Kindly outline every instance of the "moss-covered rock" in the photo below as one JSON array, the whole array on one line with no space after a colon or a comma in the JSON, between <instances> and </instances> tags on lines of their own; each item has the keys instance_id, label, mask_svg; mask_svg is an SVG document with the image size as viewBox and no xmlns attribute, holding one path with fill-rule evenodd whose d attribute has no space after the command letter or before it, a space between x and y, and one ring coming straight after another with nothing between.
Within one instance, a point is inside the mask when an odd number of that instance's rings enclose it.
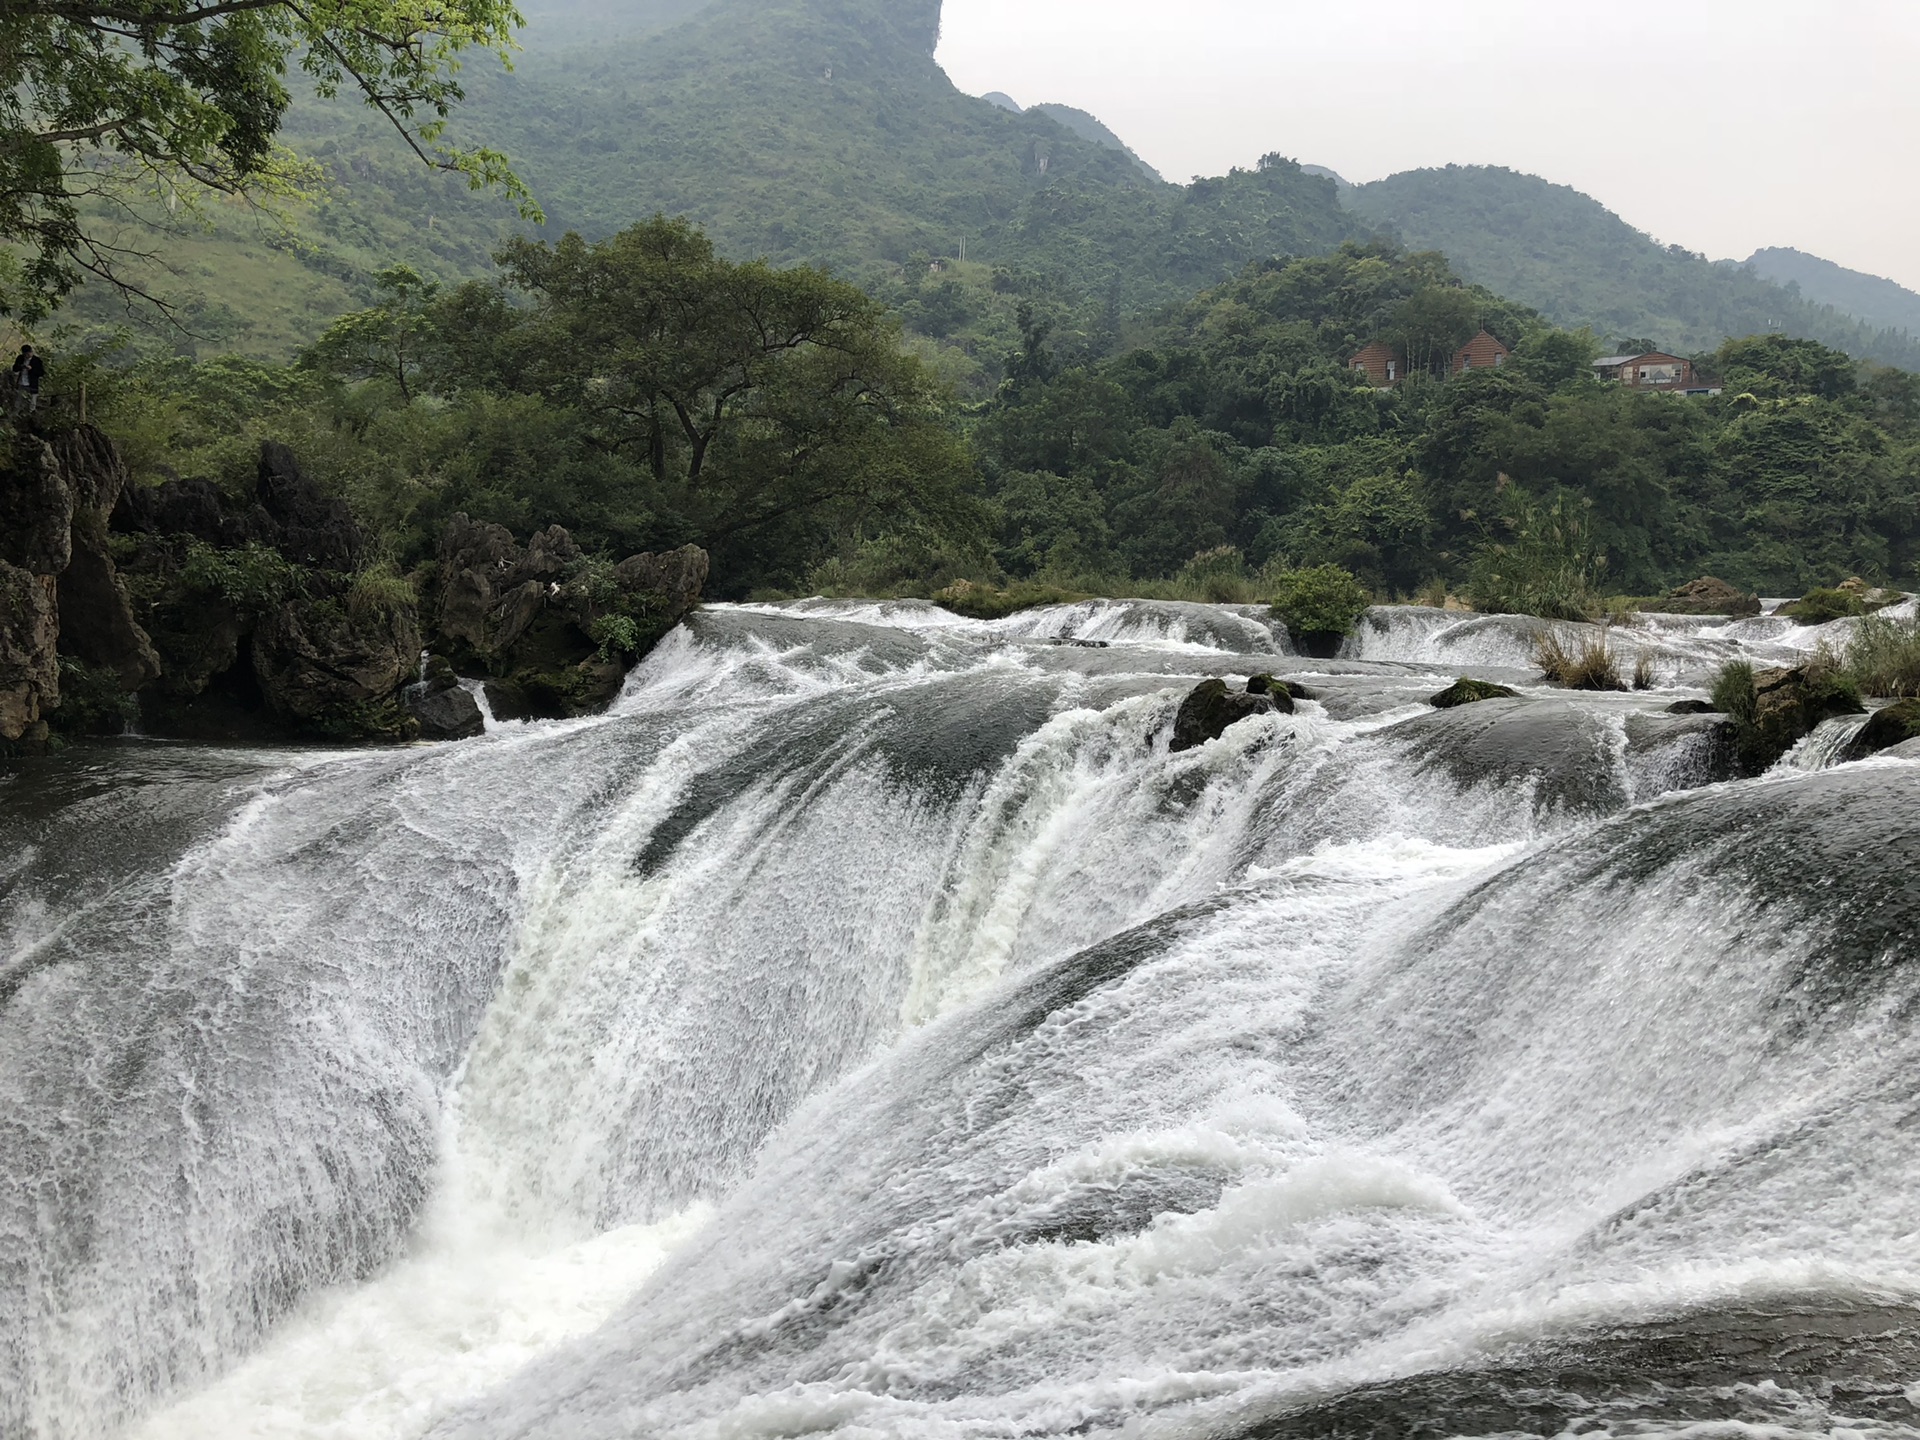
<instances>
[{"instance_id":1,"label":"moss-covered rock","mask_svg":"<svg viewBox=\"0 0 1920 1440\"><path fill-rule=\"evenodd\" d=\"M1431 697L1429 703L1438 709L1450 709L1491 700L1518 698L1518 692L1506 686L1462 677L1445 690Z\"/></svg>"},{"instance_id":2,"label":"moss-covered rock","mask_svg":"<svg viewBox=\"0 0 1920 1440\"><path fill-rule=\"evenodd\" d=\"M1843 760L1852 761L1866 758L1910 741L1920 740L1920 699L1907 699L1876 711L1843 753Z\"/></svg>"},{"instance_id":3,"label":"moss-covered rock","mask_svg":"<svg viewBox=\"0 0 1920 1440\"><path fill-rule=\"evenodd\" d=\"M1296 682L1267 674L1250 676L1245 692L1251 695L1266 695L1274 698L1278 707L1289 713L1293 710L1292 702L1315 699L1314 694L1309 688ZM1279 704L1284 697L1287 703Z\"/></svg>"},{"instance_id":4,"label":"moss-covered rock","mask_svg":"<svg viewBox=\"0 0 1920 1440\"><path fill-rule=\"evenodd\" d=\"M1663 613L1687 615L1720 615L1736 618L1758 616L1763 608L1757 595L1742 591L1722 580L1708 576L1678 587L1662 599L1638 607Z\"/></svg>"},{"instance_id":5,"label":"moss-covered rock","mask_svg":"<svg viewBox=\"0 0 1920 1440\"><path fill-rule=\"evenodd\" d=\"M1869 606L1859 592L1837 588L1817 588L1795 601L1781 607L1777 613L1806 626L1825 624L1837 619L1856 617L1868 613Z\"/></svg>"}]
</instances>

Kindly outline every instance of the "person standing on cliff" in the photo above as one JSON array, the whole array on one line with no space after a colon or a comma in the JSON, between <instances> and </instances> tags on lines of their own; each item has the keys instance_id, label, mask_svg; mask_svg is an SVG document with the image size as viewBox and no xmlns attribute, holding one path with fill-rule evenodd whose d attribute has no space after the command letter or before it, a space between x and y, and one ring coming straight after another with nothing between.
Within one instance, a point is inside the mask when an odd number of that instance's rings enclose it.
<instances>
[{"instance_id":1,"label":"person standing on cliff","mask_svg":"<svg viewBox=\"0 0 1920 1440\"><path fill-rule=\"evenodd\" d=\"M12 366L13 410L23 416L35 414L42 379L45 373L45 362L29 345L23 345Z\"/></svg>"}]
</instances>

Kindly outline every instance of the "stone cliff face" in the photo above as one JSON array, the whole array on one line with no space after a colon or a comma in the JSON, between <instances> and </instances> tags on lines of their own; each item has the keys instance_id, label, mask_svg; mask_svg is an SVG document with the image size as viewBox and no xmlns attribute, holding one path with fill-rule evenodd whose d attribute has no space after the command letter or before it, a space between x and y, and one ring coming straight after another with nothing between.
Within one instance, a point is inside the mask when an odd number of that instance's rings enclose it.
<instances>
[{"instance_id":1,"label":"stone cliff face","mask_svg":"<svg viewBox=\"0 0 1920 1440\"><path fill-rule=\"evenodd\" d=\"M370 546L346 506L313 484L284 445L264 445L252 494L237 498L202 480L135 488L108 436L84 426L49 432L20 430L0 462L0 742L13 749L41 747L52 728L74 734L120 726L135 696L150 730L196 738L308 737L350 740L460 737L480 730L480 709L454 670L487 682L503 717L591 714L617 695L626 669L698 601L708 558L697 549L631 557L618 565L584 556L565 529L550 526L522 546L503 528L455 517L443 541L439 575L422 608L411 584L365 565ZM422 647L441 657L421 682ZM63 673L80 697L62 697Z\"/></svg>"}]
</instances>

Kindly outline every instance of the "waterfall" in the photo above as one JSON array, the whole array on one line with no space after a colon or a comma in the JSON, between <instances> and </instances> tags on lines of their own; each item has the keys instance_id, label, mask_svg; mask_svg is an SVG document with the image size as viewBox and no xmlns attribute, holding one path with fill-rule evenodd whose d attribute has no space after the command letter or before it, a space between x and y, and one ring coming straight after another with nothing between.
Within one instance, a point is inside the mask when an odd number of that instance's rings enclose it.
<instances>
[{"instance_id":1,"label":"waterfall","mask_svg":"<svg viewBox=\"0 0 1920 1440\"><path fill-rule=\"evenodd\" d=\"M917 602L817 601L701 610L641 664L606 717L496 726L475 742L389 751L228 750L121 743L15 766L0 785L0 1433L34 1437L379 1437L1394 1433L1388 1415L1455 1416L1445 1434L1535 1433L1544 1392L1673 1429L1714 1420L1819 1435L1860 1419L1920 1424L1902 1386L1916 1285L1910 956L1920 914L1898 859L1920 838L1913 763L1832 764L1852 732L1819 735L1769 778L1725 784L1712 721L1664 713L1672 694L1576 696L1534 687L1530 621L1379 609L1337 661L1295 656L1284 630L1249 608L1099 601L976 623ZM1312 696L1172 755L1171 717L1197 679L1284 673ZM1774 657L1780 638L1711 619L1646 629L1671 685L1728 656ZM1427 699L1459 672L1506 679L1523 698L1435 712ZM1795 1374L1740 1370L1757 1334L1794 1335Z\"/></svg>"}]
</instances>

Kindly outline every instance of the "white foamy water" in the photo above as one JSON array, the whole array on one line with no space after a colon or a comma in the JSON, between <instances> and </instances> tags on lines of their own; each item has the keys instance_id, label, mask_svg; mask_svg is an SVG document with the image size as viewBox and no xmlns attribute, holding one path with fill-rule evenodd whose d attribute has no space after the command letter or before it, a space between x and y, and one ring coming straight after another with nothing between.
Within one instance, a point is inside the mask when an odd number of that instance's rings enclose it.
<instances>
[{"instance_id":1,"label":"white foamy water","mask_svg":"<svg viewBox=\"0 0 1920 1440\"><path fill-rule=\"evenodd\" d=\"M1707 727L1662 712L1672 694L1531 697L1439 714L1425 702L1449 674L1524 669L1530 623L1380 611L1343 661L1306 661L1256 612L1106 601L979 624L910 603L806 602L701 611L638 669L606 718L502 727L463 745L309 756L163 747L83 753L1 782L0 1431L36 1437L788 1436L1241 1435L1320 1406L1419 1394L1430 1419L1487 1392L1476 1366L1544 1377L1538 1346L1584 1346L1656 1321L1708 1338L1752 1313L1911 1307L1920 1291L1920 1143L1908 1138L1910 901L1893 857L1913 844L1920 765L1836 765L1853 722L1834 722L1766 780L1717 785ZM1303 677L1315 697L1178 755L1167 747L1173 712L1197 678ZM1672 672L1779 644L1721 623L1650 621L1643 634ZM1755 1389L1718 1419L1798 1435L1844 1430L1817 1367L1791 1406ZM1618 1362L1650 1434L1715 1386L1655 1370L1672 1348Z\"/></svg>"}]
</instances>

